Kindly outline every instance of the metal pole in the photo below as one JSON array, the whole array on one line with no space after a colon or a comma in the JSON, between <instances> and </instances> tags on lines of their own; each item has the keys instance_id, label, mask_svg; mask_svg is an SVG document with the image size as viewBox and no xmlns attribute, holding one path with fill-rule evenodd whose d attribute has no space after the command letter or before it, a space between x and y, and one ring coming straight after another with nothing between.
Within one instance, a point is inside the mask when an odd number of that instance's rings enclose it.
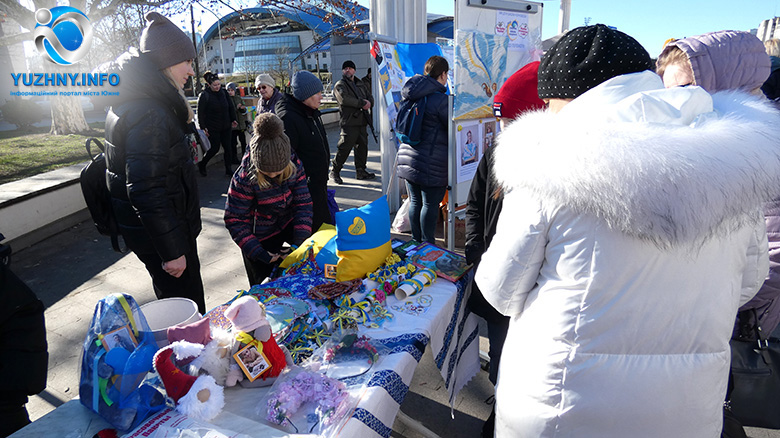
<instances>
[{"instance_id":1,"label":"metal pole","mask_svg":"<svg viewBox=\"0 0 780 438\"><path fill-rule=\"evenodd\" d=\"M194 67L195 75L192 79L193 85L193 90L194 96L198 96L201 91L201 84L199 78L200 78L198 56L197 58L197 54L194 61ZM194 20L194 7L195 6L191 5L191 22L192 38L194 46L197 48Z\"/></svg>"},{"instance_id":2,"label":"metal pole","mask_svg":"<svg viewBox=\"0 0 780 438\"><path fill-rule=\"evenodd\" d=\"M569 30L570 22L571 0L561 0L560 6L559 19L559 26L558 33L559 35Z\"/></svg>"}]
</instances>

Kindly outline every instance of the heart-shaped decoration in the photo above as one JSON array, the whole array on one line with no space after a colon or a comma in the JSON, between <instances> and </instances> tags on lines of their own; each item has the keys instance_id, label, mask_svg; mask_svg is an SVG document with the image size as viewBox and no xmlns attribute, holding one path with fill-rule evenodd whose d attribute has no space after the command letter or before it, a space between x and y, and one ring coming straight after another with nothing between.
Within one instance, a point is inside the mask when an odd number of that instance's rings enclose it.
<instances>
[{"instance_id":1,"label":"heart-shaped decoration","mask_svg":"<svg viewBox=\"0 0 780 438\"><path fill-rule=\"evenodd\" d=\"M366 225L362 218L358 217L355 217L352 224L348 228L349 234L354 235L361 235L366 233Z\"/></svg>"}]
</instances>

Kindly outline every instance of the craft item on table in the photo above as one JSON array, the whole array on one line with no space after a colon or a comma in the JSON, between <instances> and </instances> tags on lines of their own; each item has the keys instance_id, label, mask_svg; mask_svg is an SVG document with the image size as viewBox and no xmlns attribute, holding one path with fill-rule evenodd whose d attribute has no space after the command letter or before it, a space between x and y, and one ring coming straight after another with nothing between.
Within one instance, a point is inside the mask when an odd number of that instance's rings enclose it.
<instances>
[{"instance_id":1,"label":"craft item on table","mask_svg":"<svg viewBox=\"0 0 780 438\"><path fill-rule=\"evenodd\" d=\"M353 310L349 307L343 307L345 308L340 308L332 314L326 324L331 332L337 329L341 330L350 329L357 329L358 321Z\"/></svg>"},{"instance_id":2,"label":"craft item on table","mask_svg":"<svg viewBox=\"0 0 780 438\"><path fill-rule=\"evenodd\" d=\"M349 410L349 395L345 384L320 373L306 370L295 370L297 373L291 371L284 374L271 390L264 406L266 419L273 424L292 427L295 433L311 433L318 425L326 427L337 423L344 418ZM303 428L304 422L309 427Z\"/></svg>"},{"instance_id":3,"label":"craft item on table","mask_svg":"<svg viewBox=\"0 0 780 438\"><path fill-rule=\"evenodd\" d=\"M299 274L313 276L323 276L323 269L317 265L312 247L309 247L302 258L285 269L279 274L277 271L273 277L279 277Z\"/></svg>"},{"instance_id":4,"label":"craft item on table","mask_svg":"<svg viewBox=\"0 0 780 438\"><path fill-rule=\"evenodd\" d=\"M386 307L378 305L372 306L372 317L371 317L373 324L370 328L381 328L385 322L394 318L394 314L392 312L388 311Z\"/></svg>"},{"instance_id":5,"label":"craft item on table","mask_svg":"<svg viewBox=\"0 0 780 438\"><path fill-rule=\"evenodd\" d=\"M279 297L292 297L292 292L288 289L280 287L274 286L269 286L266 284L252 286L244 295L253 295L260 301L265 302L269 298L274 296Z\"/></svg>"},{"instance_id":6,"label":"craft item on table","mask_svg":"<svg viewBox=\"0 0 780 438\"><path fill-rule=\"evenodd\" d=\"M322 300L327 299L334 299L344 295L348 295L359 291L363 286L362 280L358 279L355 279L343 282L336 282L319 285L314 287L309 290L308 294L310 298Z\"/></svg>"},{"instance_id":7,"label":"craft item on table","mask_svg":"<svg viewBox=\"0 0 780 438\"><path fill-rule=\"evenodd\" d=\"M306 258L307 252L311 252L315 257L328 242L335 238L336 234L336 229L334 225L328 224L323 224L313 235L304 241L301 245L286 256L279 266L282 269L286 269L298 262Z\"/></svg>"},{"instance_id":8,"label":"craft item on table","mask_svg":"<svg viewBox=\"0 0 780 438\"><path fill-rule=\"evenodd\" d=\"M379 354L377 349L368 337L364 336L359 336L355 333L349 333L342 336L338 343L330 342L326 346L325 352L323 356L326 376L341 380L349 379L361 376L369 372L373 366L379 359Z\"/></svg>"},{"instance_id":9,"label":"craft item on table","mask_svg":"<svg viewBox=\"0 0 780 438\"><path fill-rule=\"evenodd\" d=\"M402 258L405 258L411 254L413 254L416 248L422 243L413 239L406 241L397 238L393 238L391 242L392 247L392 251L398 255Z\"/></svg>"},{"instance_id":10,"label":"craft item on table","mask_svg":"<svg viewBox=\"0 0 780 438\"><path fill-rule=\"evenodd\" d=\"M313 344L307 340L299 340L299 341L290 346L289 350L295 364L300 364L311 356L315 348L312 346Z\"/></svg>"},{"instance_id":11,"label":"craft item on table","mask_svg":"<svg viewBox=\"0 0 780 438\"><path fill-rule=\"evenodd\" d=\"M365 300L356 302L345 295L335 300L335 304L339 307L339 311L349 311L351 316L355 319L357 323L364 324L370 320L371 312L371 303Z\"/></svg>"},{"instance_id":12,"label":"craft item on table","mask_svg":"<svg viewBox=\"0 0 780 438\"><path fill-rule=\"evenodd\" d=\"M409 278L402 281L395 290L395 296L399 301L403 301L408 297L413 296L421 292L425 286L432 284L436 280L436 275L431 269L419 269L412 278Z\"/></svg>"},{"instance_id":13,"label":"craft item on table","mask_svg":"<svg viewBox=\"0 0 780 438\"><path fill-rule=\"evenodd\" d=\"M152 414L166 408L164 397L157 389L145 381L145 377L152 368L153 358L158 348L152 331L138 305L132 296L124 294L112 294L98 301L83 343L79 387L79 399L84 406L98 414L115 428L122 431L127 431L136 427Z\"/></svg>"},{"instance_id":14,"label":"craft item on table","mask_svg":"<svg viewBox=\"0 0 780 438\"><path fill-rule=\"evenodd\" d=\"M432 299L431 295L426 294L416 295L416 298L407 300L391 306L392 309L401 312L414 316L418 316L427 313L432 303Z\"/></svg>"},{"instance_id":15,"label":"craft item on table","mask_svg":"<svg viewBox=\"0 0 780 438\"><path fill-rule=\"evenodd\" d=\"M220 328L225 330L229 330L232 326L231 321L224 316L224 312L230 304L222 304L224 305L217 306L212 309L204 315L204 318L208 319L211 327L216 328Z\"/></svg>"},{"instance_id":16,"label":"craft item on table","mask_svg":"<svg viewBox=\"0 0 780 438\"><path fill-rule=\"evenodd\" d=\"M265 302L265 307L266 313L270 326L275 338L279 344L288 345L294 342L301 334L303 329L308 325L307 316L312 313L310 305L305 301L295 298L288 298L274 297Z\"/></svg>"},{"instance_id":17,"label":"craft item on table","mask_svg":"<svg viewBox=\"0 0 780 438\"><path fill-rule=\"evenodd\" d=\"M208 421L217 416L222 410L225 404L223 388L215 383L214 378L208 375L195 376L188 374L178 365L179 361L199 356L202 352L205 346L184 341L178 341L161 349L155 354L153 362L155 370L159 375L167 394L176 404L176 410L192 418Z\"/></svg>"},{"instance_id":18,"label":"craft item on table","mask_svg":"<svg viewBox=\"0 0 780 438\"><path fill-rule=\"evenodd\" d=\"M294 298L304 299L308 299L308 290L315 286L332 282L332 280L327 279L322 276L314 276L297 274L295 275L284 276L271 281L265 284L264 287L275 287L289 290Z\"/></svg>"},{"instance_id":19,"label":"craft item on table","mask_svg":"<svg viewBox=\"0 0 780 438\"><path fill-rule=\"evenodd\" d=\"M179 367L187 365L186 372L191 375L204 374L212 376L217 384L224 386L232 360L230 354L233 344L233 337L227 330L211 326L208 316L194 323L175 326L167 328L167 337L170 344L179 341L185 341L205 346L201 354L186 361L179 361Z\"/></svg>"},{"instance_id":20,"label":"craft item on table","mask_svg":"<svg viewBox=\"0 0 780 438\"><path fill-rule=\"evenodd\" d=\"M432 244L428 243L423 243L409 259L413 263L423 268L431 269L440 277L453 282L459 280L472 266L466 262L465 257Z\"/></svg>"},{"instance_id":21,"label":"craft item on table","mask_svg":"<svg viewBox=\"0 0 780 438\"><path fill-rule=\"evenodd\" d=\"M243 296L234 301L225 311L225 316L233 323L233 331L236 341L232 350L232 356L236 362L231 365L226 381L226 386L231 387L240 382L242 386L248 387L265 386L270 385L286 366L294 363L288 350L278 345L272 334L271 326L266 316L264 305L251 296Z\"/></svg>"},{"instance_id":22,"label":"craft item on table","mask_svg":"<svg viewBox=\"0 0 780 438\"><path fill-rule=\"evenodd\" d=\"M337 269L337 281L344 281L363 277L377 269L391 252L390 237L390 217L387 197L384 195L378 199L362 207L350 209L336 213L336 226L337 230L336 245L339 258Z\"/></svg>"}]
</instances>

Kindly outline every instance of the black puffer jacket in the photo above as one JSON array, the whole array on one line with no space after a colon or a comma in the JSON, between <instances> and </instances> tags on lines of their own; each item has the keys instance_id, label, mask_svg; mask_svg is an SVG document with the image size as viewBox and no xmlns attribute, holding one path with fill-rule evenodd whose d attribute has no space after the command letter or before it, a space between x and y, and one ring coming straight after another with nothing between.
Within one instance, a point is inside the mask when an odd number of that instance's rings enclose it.
<instances>
[{"instance_id":1,"label":"black puffer jacket","mask_svg":"<svg viewBox=\"0 0 780 438\"><path fill-rule=\"evenodd\" d=\"M424 186L443 187L448 186L448 128L449 124L448 113L448 99L445 86L429 76L415 75L407 81L402 90L402 99L415 101L427 96L427 101L422 123L422 139L416 146L401 144L397 157L398 176L416 184Z\"/></svg>"},{"instance_id":2,"label":"black puffer jacket","mask_svg":"<svg viewBox=\"0 0 780 438\"><path fill-rule=\"evenodd\" d=\"M199 125L202 129L206 129L211 133L231 129L231 125L233 121L237 121L235 107L229 95L223 87L217 92L212 91L208 85L205 90L200 93L197 103L197 116Z\"/></svg>"},{"instance_id":3,"label":"black puffer jacket","mask_svg":"<svg viewBox=\"0 0 780 438\"><path fill-rule=\"evenodd\" d=\"M163 74L141 54L128 52L116 61L123 87L119 97L113 101L106 118L105 138L108 173L107 177L113 205L121 232L129 248L138 253L157 253L165 261L176 259L188 251L201 229L196 173L191 154L191 145L186 135L190 130L187 124L187 106L176 89Z\"/></svg>"},{"instance_id":4,"label":"black puffer jacket","mask_svg":"<svg viewBox=\"0 0 780 438\"><path fill-rule=\"evenodd\" d=\"M327 184L330 155L330 151L324 126L321 119L319 110L309 108L290 94L284 94L276 106L275 112L277 116L283 120L286 133L290 140L291 146L297 156L302 162L310 184L315 183Z\"/></svg>"}]
</instances>

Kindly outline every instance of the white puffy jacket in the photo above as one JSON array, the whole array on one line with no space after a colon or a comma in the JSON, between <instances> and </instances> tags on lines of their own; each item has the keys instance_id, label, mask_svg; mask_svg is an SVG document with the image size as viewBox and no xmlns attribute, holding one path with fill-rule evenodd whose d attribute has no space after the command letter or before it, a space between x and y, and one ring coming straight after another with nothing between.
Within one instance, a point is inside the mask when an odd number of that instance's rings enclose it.
<instances>
[{"instance_id":1,"label":"white puffy jacket","mask_svg":"<svg viewBox=\"0 0 780 438\"><path fill-rule=\"evenodd\" d=\"M759 99L738 92L711 96L698 86L665 90L659 77L650 71L615 77L570 102L560 113L538 112L522 116L499 136L494 171L506 194L496 233L475 277L486 299L502 313L512 317L497 379L497 437L687 437L719 437L730 358L728 343L737 309L757 292L768 270L766 233L760 211L761 202L776 197L780 184L780 115Z\"/></svg>"}]
</instances>

